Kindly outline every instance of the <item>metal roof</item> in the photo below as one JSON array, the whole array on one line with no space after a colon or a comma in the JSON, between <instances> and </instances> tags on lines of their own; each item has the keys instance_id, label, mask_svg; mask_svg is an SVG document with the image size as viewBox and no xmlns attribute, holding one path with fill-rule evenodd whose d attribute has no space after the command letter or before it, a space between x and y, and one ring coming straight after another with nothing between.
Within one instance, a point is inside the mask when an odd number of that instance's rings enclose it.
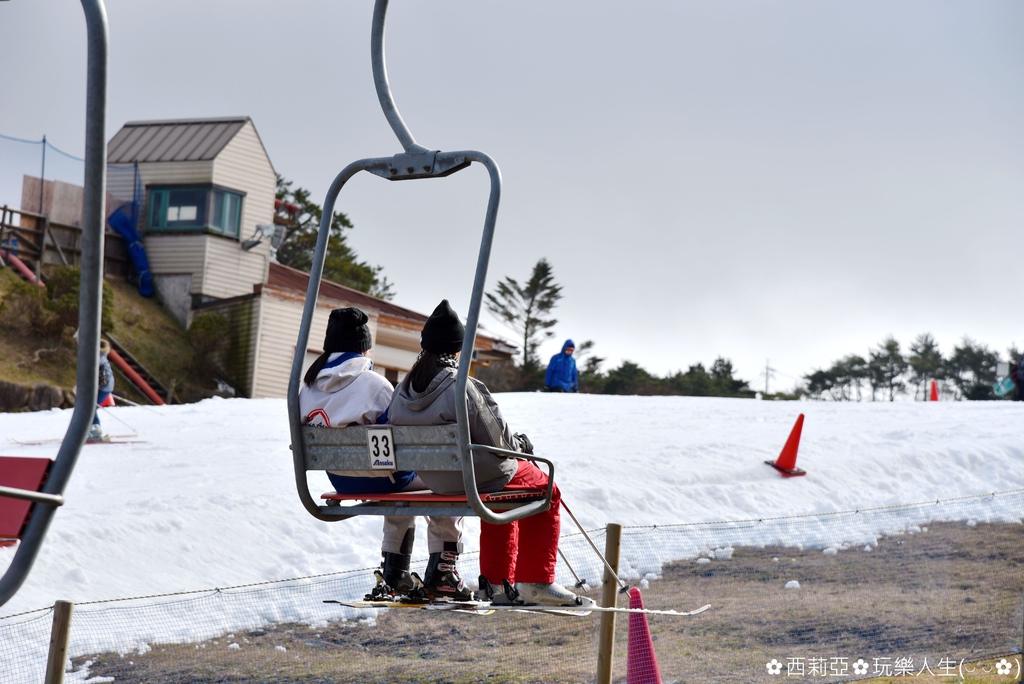
<instances>
[{"instance_id":1,"label":"metal roof","mask_svg":"<svg viewBox=\"0 0 1024 684\"><path fill-rule=\"evenodd\" d=\"M188 161L207 161L215 158L246 123L250 121L249 117L228 117L220 118L127 122L108 143L108 163L118 163Z\"/></svg>"},{"instance_id":2,"label":"metal roof","mask_svg":"<svg viewBox=\"0 0 1024 684\"><path fill-rule=\"evenodd\" d=\"M421 326L428 319L426 315L399 306L355 289L325 280L321 280L320 296L371 310L375 310L382 314L411 321ZM309 274L294 268L275 262L270 262L267 285L302 293L307 291L309 283ZM512 355L517 351L517 347L501 339L485 334L478 329L477 336L477 345L486 340L491 342L491 351Z\"/></svg>"},{"instance_id":3,"label":"metal roof","mask_svg":"<svg viewBox=\"0 0 1024 684\"><path fill-rule=\"evenodd\" d=\"M322 279L320 289L320 296L377 311L384 314L413 321L422 324L427 320L427 316L372 296L361 291ZM304 293L308 290L309 274L294 268L271 261L267 281L268 285Z\"/></svg>"}]
</instances>

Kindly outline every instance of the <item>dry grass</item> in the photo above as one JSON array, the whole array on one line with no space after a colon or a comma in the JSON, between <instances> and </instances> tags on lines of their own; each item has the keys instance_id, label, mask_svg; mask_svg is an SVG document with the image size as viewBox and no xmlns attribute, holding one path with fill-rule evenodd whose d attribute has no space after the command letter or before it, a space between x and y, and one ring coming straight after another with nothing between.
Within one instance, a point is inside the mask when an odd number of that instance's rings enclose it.
<instances>
[{"instance_id":1,"label":"dry grass","mask_svg":"<svg viewBox=\"0 0 1024 684\"><path fill-rule=\"evenodd\" d=\"M819 550L804 551L788 548L738 549L730 561L705 565L679 564L666 569L665 578L715 606L704 618L673 628L681 635L678 640L661 637L661 642L690 644L678 650L655 643L663 672L697 671L717 673L715 677L692 676L685 681L722 681L723 672L750 673L774 658L785 664L792 658L808 667L811 658L846 658L850 667L860 657L873 666L876 659L912 658L920 668L926 657L933 666L943 657L972 658L1020 649L1022 624L1021 599L1024 586L1024 526L982 524L970 529L962 523L931 524L927 532L884 538L873 551L850 550L827 556ZM802 588L790 591L783 588L790 579L798 579ZM665 602L665 592L658 592L650 606Z\"/></svg>"},{"instance_id":2,"label":"dry grass","mask_svg":"<svg viewBox=\"0 0 1024 684\"><path fill-rule=\"evenodd\" d=\"M116 682L160 683L257 682L383 682L407 684L426 681L454 684L481 682L500 684L541 681L578 682L579 663L561 661L566 640L589 641L596 622L589 619L564 619L518 615L481 618L394 610L381 613L373 628L361 622L340 622L319 630L300 625L284 625L274 630L234 634L198 645L163 645L144 655L125 658L115 655L91 657L90 675L113 676ZM527 652L538 665L525 674L521 657Z\"/></svg>"},{"instance_id":3,"label":"dry grass","mask_svg":"<svg viewBox=\"0 0 1024 684\"><path fill-rule=\"evenodd\" d=\"M185 332L156 299L141 297L134 286L118 278L108 277L104 281L104 288L112 292L114 302L112 335L167 388L180 388L183 400L195 400L209 394L214 384L200 386L186 376L191 359L191 349L187 343ZM33 337L9 324L0 315L0 379L24 385L49 384L70 390L75 384L75 346L67 340L62 344ZM149 403L148 399L117 371L116 392L138 403ZM8 269L0 269L0 304L4 301L17 277Z\"/></svg>"},{"instance_id":4,"label":"dry grass","mask_svg":"<svg viewBox=\"0 0 1024 684\"><path fill-rule=\"evenodd\" d=\"M940 523L920 533L883 538L873 551L849 550L833 554L788 548L737 548L731 560L700 564L690 561L670 565L643 595L648 608L679 608L711 603L714 609L694 618L649 618L663 682L716 682L840 681L853 678L852 665L859 657L872 664L875 658L911 658L915 664L912 681L953 682L961 679L917 674L926 659L936 675L941 657L963 660L973 670L963 681L970 684L1016 681L995 672L995 659L978 666L979 659L1020 649L1024 576L1024 525ZM360 621L335 622L319 629L298 625L231 635L199 644L157 646L143 656L91 655L91 675L114 676L116 682L428 682L463 683L594 682L599 619L501 613L488 617L392 610L375 613L376 623ZM847 658L847 676L786 676L769 676L765 664L774 658L784 663ZM616 639L616 682L625 681L626 619L620 616ZM797 576L802 585L798 590L783 590L786 581ZM880 682L908 681L902 676L874 680Z\"/></svg>"}]
</instances>

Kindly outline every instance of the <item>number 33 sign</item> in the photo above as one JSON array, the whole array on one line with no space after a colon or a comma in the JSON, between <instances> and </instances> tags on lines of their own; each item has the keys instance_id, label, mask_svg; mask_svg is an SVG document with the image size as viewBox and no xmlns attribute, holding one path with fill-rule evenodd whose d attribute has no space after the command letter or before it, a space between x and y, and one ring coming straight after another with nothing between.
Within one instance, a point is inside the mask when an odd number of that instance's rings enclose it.
<instances>
[{"instance_id":1,"label":"number 33 sign","mask_svg":"<svg viewBox=\"0 0 1024 684\"><path fill-rule=\"evenodd\" d=\"M368 455L371 469L378 470L396 470L392 432L391 428L372 428L367 430Z\"/></svg>"}]
</instances>

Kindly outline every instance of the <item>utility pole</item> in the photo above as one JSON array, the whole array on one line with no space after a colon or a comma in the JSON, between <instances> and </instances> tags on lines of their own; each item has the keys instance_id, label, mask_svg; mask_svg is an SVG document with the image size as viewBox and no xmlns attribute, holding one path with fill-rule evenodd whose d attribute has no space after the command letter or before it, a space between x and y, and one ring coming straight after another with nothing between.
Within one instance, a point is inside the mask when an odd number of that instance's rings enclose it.
<instances>
[{"instance_id":1,"label":"utility pole","mask_svg":"<svg viewBox=\"0 0 1024 684\"><path fill-rule=\"evenodd\" d=\"M39 214L44 214L44 204L45 172L45 163L46 149L47 143L46 136L44 133L42 141L42 147L40 181L39 200ZM40 257L40 262L42 261L42 257Z\"/></svg>"},{"instance_id":2,"label":"utility pole","mask_svg":"<svg viewBox=\"0 0 1024 684\"><path fill-rule=\"evenodd\" d=\"M775 369L771 368L768 359L766 359L766 364L764 373L765 379L765 388L764 393L766 397L769 393L769 380L772 376Z\"/></svg>"}]
</instances>

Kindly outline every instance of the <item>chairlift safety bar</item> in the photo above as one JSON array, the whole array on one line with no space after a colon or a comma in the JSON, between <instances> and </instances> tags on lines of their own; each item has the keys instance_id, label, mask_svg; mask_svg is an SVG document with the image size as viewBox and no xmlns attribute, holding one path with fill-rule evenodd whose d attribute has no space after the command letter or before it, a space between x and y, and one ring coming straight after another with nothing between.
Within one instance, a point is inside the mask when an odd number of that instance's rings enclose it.
<instances>
[{"instance_id":1,"label":"chairlift safety bar","mask_svg":"<svg viewBox=\"0 0 1024 684\"><path fill-rule=\"evenodd\" d=\"M391 470L440 471L462 471L460 451L454 424L431 426L368 425L348 427L344 429L304 426L300 430L303 445L304 471L363 471L372 468L367 436L383 430L389 433ZM425 515L460 516L467 515L468 497L454 497L461 500L448 500L433 494L420 501L419 496L403 501L401 492L382 496L376 494L344 495L339 500L330 499L317 507L324 519L339 520L358 515L420 516ZM496 510L519 508L532 501L550 501L554 479L554 465L546 459L486 445L469 444L470 451L491 451L514 457L526 458L547 466L548 472L548 486L540 490L540 496L519 496L507 490L487 495L486 508ZM342 506L340 500L366 502Z\"/></svg>"}]
</instances>

